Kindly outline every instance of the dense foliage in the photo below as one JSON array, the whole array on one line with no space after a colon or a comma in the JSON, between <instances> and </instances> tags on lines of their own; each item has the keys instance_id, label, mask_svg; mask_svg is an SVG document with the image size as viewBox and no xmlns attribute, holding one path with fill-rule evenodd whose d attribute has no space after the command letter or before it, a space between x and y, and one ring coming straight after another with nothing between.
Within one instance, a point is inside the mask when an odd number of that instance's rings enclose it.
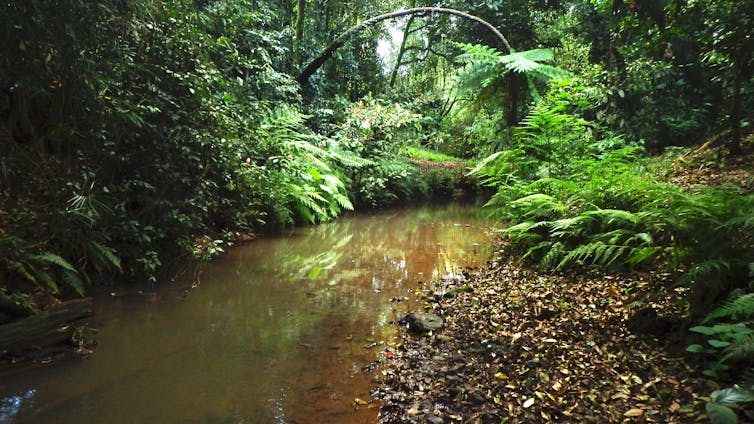
<instances>
[{"instance_id":1,"label":"dense foliage","mask_svg":"<svg viewBox=\"0 0 754 424\"><path fill-rule=\"evenodd\" d=\"M708 343L692 349L719 360L709 371L722 379L729 368L750 367L754 244L754 194L739 186L681 188L664 177L679 149L707 141L728 157L747 153L754 91L754 2L614 0L446 2L440 6L465 10L501 29L516 51L506 51L485 27L456 18L428 13L407 16L363 31L345 45L302 87L295 80L298 71L347 28L381 13L425 4L402 2L299 0L295 2L192 0L145 1L13 0L0 5L0 271L0 312L25 315L39 307L40 294L82 295L91 283L118 280L154 281L183 267L186 259L210 260L239 234L331 219L355 207L376 207L453 192L464 178L455 170L420 171L413 163L437 159L427 149L479 162L472 173L494 190L489 209L510 225L504 232L513 250L541 268L633 271L659 267L677 277L670 284L687 290L690 316ZM710 414L726 415L730 405L710 399Z\"/></svg>"}]
</instances>

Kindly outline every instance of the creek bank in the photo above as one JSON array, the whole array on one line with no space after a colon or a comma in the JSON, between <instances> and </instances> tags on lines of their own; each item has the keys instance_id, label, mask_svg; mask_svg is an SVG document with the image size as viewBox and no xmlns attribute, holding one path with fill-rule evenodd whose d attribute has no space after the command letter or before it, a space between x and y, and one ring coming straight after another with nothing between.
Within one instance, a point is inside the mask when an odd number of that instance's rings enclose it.
<instances>
[{"instance_id":1,"label":"creek bank","mask_svg":"<svg viewBox=\"0 0 754 424\"><path fill-rule=\"evenodd\" d=\"M423 337L404 333L403 345L387 358L381 372L381 384L373 393L382 401L379 423L501 423L569 422L578 423L638 422L693 423L703 409L698 397L709 392L710 387L698 377L700 373L682 361L685 334L679 291L662 291L670 275L652 273L617 276L560 275L534 272L499 257L464 281L450 281L445 289L465 288L448 297L425 290L426 309L444 318L443 328ZM653 327L645 318L662 324Z\"/></svg>"}]
</instances>

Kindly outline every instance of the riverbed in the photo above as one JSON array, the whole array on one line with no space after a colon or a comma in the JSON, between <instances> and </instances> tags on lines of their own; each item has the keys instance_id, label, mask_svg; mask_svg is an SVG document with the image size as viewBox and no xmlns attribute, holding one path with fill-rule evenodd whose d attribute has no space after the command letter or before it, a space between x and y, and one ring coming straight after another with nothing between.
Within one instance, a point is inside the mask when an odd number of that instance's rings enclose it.
<instances>
[{"instance_id":1,"label":"riverbed","mask_svg":"<svg viewBox=\"0 0 754 424\"><path fill-rule=\"evenodd\" d=\"M464 268L482 266L492 254L490 222L477 205L449 204L356 214L322 225L298 228L235 247L200 271L192 286L166 282L151 290L120 291L117 296L103 295L95 300L97 311L92 323L99 331L95 353L88 358L0 375L0 423L128 423L132 422L193 423L375 423L378 407L369 398L374 376L369 366L396 343L396 319L417 306L406 298L421 286L460 274Z\"/></svg>"}]
</instances>

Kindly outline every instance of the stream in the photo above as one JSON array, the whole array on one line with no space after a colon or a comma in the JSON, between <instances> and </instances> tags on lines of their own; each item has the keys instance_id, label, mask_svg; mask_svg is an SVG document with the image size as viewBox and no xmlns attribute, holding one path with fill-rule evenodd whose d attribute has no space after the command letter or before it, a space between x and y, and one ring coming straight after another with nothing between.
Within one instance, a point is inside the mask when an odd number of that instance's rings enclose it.
<instances>
[{"instance_id":1,"label":"stream","mask_svg":"<svg viewBox=\"0 0 754 424\"><path fill-rule=\"evenodd\" d=\"M355 214L325 224L293 229L278 236L262 238L235 248L203 269L198 282L192 288L164 282L155 289L118 296L97 296L95 316L90 322L99 330L95 352L90 358L69 360L49 366L0 373L0 423L375 423L379 404L361 404L370 399L375 372L365 372L364 367L383 356L386 348L396 343L397 328L393 322L417 305L405 300L420 284L453 276L466 267L481 267L492 253L489 223L477 205L448 204Z\"/></svg>"}]
</instances>

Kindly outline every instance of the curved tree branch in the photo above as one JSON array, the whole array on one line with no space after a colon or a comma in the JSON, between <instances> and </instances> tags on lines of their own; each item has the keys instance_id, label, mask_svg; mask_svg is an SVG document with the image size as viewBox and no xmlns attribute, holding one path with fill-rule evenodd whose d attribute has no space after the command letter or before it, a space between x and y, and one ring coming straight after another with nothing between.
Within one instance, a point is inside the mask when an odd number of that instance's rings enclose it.
<instances>
[{"instance_id":1,"label":"curved tree branch","mask_svg":"<svg viewBox=\"0 0 754 424\"><path fill-rule=\"evenodd\" d=\"M508 52L512 52L511 46L503 35L492 25L486 21L476 16L453 9L433 7L418 7L394 12L376 16L365 21L349 29L330 43L320 55L309 63L306 67L302 69L296 80L301 84L306 83L311 76L333 55L336 50L342 46L356 34L365 28L386 20L408 15L418 14L435 13L448 14L458 16L479 23L487 28L494 33Z\"/></svg>"}]
</instances>

